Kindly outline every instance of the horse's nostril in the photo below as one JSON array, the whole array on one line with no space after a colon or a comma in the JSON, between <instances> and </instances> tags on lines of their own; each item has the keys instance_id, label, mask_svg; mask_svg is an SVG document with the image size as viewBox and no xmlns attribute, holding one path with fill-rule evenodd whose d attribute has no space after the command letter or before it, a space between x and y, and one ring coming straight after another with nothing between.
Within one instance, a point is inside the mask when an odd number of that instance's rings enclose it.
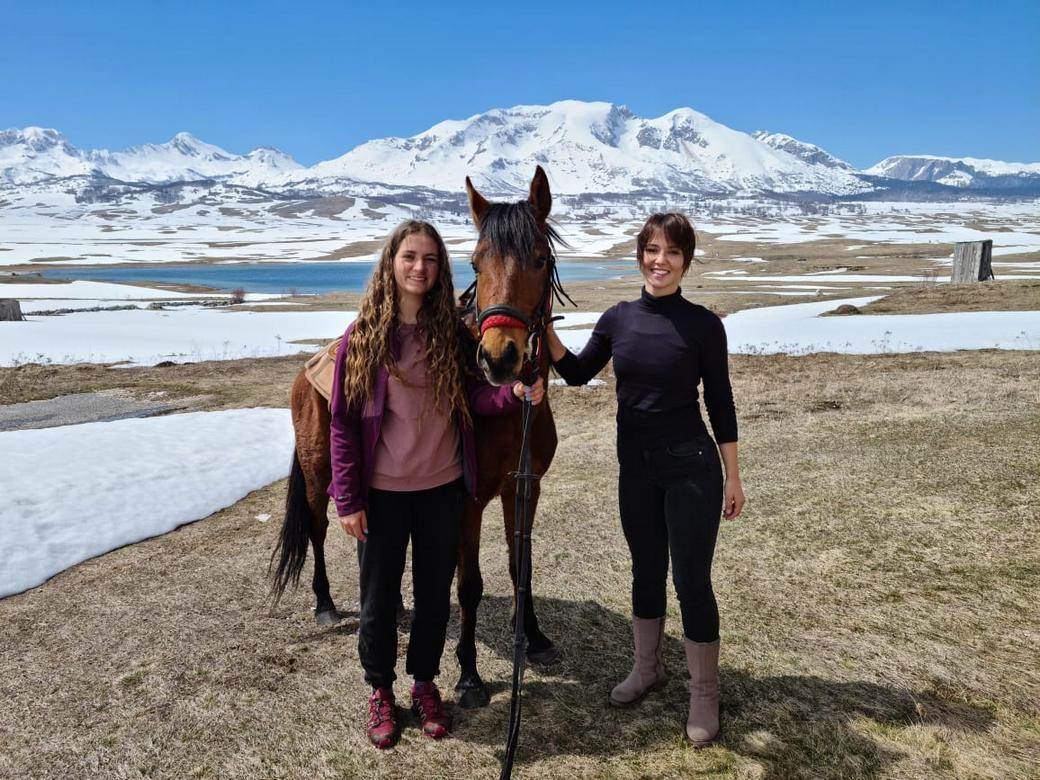
<instances>
[{"instance_id":1,"label":"horse's nostril","mask_svg":"<svg viewBox=\"0 0 1040 780\"><path fill-rule=\"evenodd\" d=\"M509 341L503 350L501 358L502 362L508 365L514 364L518 357L518 351L514 342Z\"/></svg>"}]
</instances>

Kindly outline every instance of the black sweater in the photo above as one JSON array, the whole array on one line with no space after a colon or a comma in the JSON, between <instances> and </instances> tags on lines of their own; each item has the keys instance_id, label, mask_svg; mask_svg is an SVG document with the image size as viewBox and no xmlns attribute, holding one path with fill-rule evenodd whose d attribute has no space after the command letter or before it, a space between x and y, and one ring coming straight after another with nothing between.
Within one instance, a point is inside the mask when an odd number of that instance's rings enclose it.
<instances>
[{"instance_id":1,"label":"black sweater","mask_svg":"<svg viewBox=\"0 0 1040 780\"><path fill-rule=\"evenodd\" d=\"M707 308L683 299L680 291L657 299L644 289L639 300L615 304L600 317L588 342L578 356L569 351L553 365L570 386L585 384L613 358L620 427L648 438L676 439L689 434L688 427L693 426L697 433L706 433L698 402L698 386L703 379L705 404L716 440L720 444L737 440L737 425L729 376L726 335L721 319Z\"/></svg>"}]
</instances>

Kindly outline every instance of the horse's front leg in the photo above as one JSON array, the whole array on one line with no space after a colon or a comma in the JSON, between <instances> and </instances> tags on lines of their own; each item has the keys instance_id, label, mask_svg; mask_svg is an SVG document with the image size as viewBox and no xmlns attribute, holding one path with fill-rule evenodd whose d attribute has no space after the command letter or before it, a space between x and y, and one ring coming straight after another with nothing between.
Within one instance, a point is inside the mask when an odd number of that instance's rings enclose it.
<instances>
[{"instance_id":1,"label":"horse's front leg","mask_svg":"<svg viewBox=\"0 0 1040 780\"><path fill-rule=\"evenodd\" d=\"M480 537L483 510L485 505L467 497L462 519L457 575L457 587L461 619L460 635L456 653L460 666L460 678L455 688L459 698L459 705L464 708L475 708L487 706L490 700L488 688L480 676L476 664L475 630L477 610L483 593L483 584L479 561Z\"/></svg>"},{"instance_id":2,"label":"horse's front leg","mask_svg":"<svg viewBox=\"0 0 1040 780\"><path fill-rule=\"evenodd\" d=\"M559 658L559 651L551 640L540 631L534 607L532 584L533 556L526 573L524 612L524 628L527 641L526 655L529 662L539 665L551 664ZM514 608L512 620L515 626L516 611L517 577L515 551L515 502L516 490L514 485L510 485L502 494L503 509L506 537L509 553L509 569L514 591ZM533 526L540 490L538 481L531 483L530 509L529 516Z\"/></svg>"}]
</instances>

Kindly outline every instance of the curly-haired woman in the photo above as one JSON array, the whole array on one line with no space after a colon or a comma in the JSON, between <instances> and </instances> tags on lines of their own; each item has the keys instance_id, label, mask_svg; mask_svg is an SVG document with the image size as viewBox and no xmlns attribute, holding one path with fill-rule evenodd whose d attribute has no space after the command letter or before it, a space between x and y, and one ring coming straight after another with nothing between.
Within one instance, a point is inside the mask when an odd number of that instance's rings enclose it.
<instances>
[{"instance_id":1,"label":"curly-haired woman","mask_svg":"<svg viewBox=\"0 0 1040 780\"><path fill-rule=\"evenodd\" d=\"M410 698L427 736L438 738L448 735L451 723L434 681L444 646L464 497L475 488L475 449L471 415L498 415L518 410L525 386L492 387L477 377L470 355L464 355L462 326L457 313L448 252L438 232L428 223L410 220L397 227L386 242L362 300L358 317L347 329L337 355L331 413L332 495L342 528L359 541L361 612L358 649L366 680L373 688L369 703L368 737L378 748L392 747L398 734L393 688L397 650L396 616L408 544L411 539L414 611L405 669L414 679ZM531 391L533 401L540 402L544 392L540 382Z\"/></svg>"},{"instance_id":2,"label":"curly-haired woman","mask_svg":"<svg viewBox=\"0 0 1040 780\"><path fill-rule=\"evenodd\" d=\"M711 582L711 566L721 516L738 517L745 501L738 469L737 426L728 371L726 336L722 321L711 311L682 297L679 285L695 254L695 231L686 217L679 213L652 214L637 237L636 255L645 282L639 299L610 307L600 318L586 346L577 356L568 351L550 328L548 342L555 367L568 384L585 384L612 359L616 382L620 520L632 559L632 590L635 657L631 673L609 693L611 705L631 706L665 683L661 659L669 559L680 604L690 683L690 700L686 731L689 740L700 747L714 740L719 730L718 652L719 648L719 614ZM715 441L708 435L698 404L698 388L701 383Z\"/></svg>"}]
</instances>

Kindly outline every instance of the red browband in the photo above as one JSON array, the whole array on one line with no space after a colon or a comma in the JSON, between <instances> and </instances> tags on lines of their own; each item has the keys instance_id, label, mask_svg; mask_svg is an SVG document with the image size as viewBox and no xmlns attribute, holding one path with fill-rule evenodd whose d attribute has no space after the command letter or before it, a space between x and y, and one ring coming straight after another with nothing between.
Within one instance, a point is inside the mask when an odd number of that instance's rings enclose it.
<instances>
[{"instance_id":1,"label":"red browband","mask_svg":"<svg viewBox=\"0 0 1040 780\"><path fill-rule=\"evenodd\" d=\"M527 330L528 326L517 318L506 315L492 315L485 318L481 324L481 332L482 336L488 329L495 327L506 327Z\"/></svg>"}]
</instances>

